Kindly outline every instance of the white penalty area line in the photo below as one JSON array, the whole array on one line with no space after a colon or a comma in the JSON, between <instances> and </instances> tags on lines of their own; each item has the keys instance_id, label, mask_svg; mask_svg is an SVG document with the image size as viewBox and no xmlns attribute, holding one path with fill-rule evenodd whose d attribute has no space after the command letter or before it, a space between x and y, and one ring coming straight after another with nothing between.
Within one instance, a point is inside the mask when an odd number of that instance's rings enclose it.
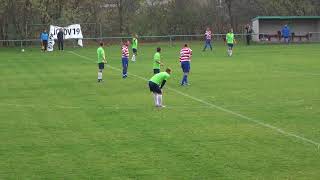
<instances>
[{"instance_id":1,"label":"white penalty area line","mask_svg":"<svg viewBox=\"0 0 320 180\"><path fill-rule=\"evenodd\" d=\"M225 108L218 106L214 104L195 97L175 89L167 86L167 90L168 89L176 93L188 98L206 105L224 112L246 120L254 123L261 126L275 131L286 136L293 137L304 142L306 142L316 146L319 150L320 146L320 143L315 141L296 134L289 132L277 127L260 121L249 117L244 115ZM77 56L87 60L90 61L94 61L94 60L88 57L79 54L72 51L68 51L71 53ZM134 74L130 73L128 74L142 80L148 81L149 80L141 76ZM121 69L108 65L106 66L110 68L118 71L122 71Z\"/></svg>"}]
</instances>

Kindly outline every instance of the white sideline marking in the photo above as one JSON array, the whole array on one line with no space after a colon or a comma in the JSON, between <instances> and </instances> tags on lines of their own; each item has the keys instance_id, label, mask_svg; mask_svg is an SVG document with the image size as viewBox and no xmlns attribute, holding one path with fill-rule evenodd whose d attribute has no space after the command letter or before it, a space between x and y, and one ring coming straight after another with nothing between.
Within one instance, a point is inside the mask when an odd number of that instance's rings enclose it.
<instances>
[{"instance_id":1,"label":"white sideline marking","mask_svg":"<svg viewBox=\"0 0 320 180\"><path fill-rule=\"evenodd\" d=\"M177 90L169 87L166 88L176 93L189 98L196 101L209 106L211 107L219 110L233 115L249 121L261 126L264 127L271 129L277 132L286 136L290 136L300 140L314 145L319 149L320 147L320 143L315 141L293 133L285 131L282 129L271 125L260 121L241 114L222 107L218 106L214 104L195 97ZM81 55L72 51L68 51L71 53L77 56L90 61L94 61L91 58ZM149 80L141 76L130 73L127 73L133 76L143 80L147 81ZM119 71L123 71L121 69L113 67L114 66L106 65L112 69Z\"/></svg>"},{"instance_id":2,"label":"white sideline marking","mask_svg":"<svg viewBox=\"0 0 320 180\"><path fill-rule=\"evenodd\" d=\"M288 71L275 70L272 72L277 73L285 73L297 75L305 75L316 76L320 76L320 73L306 73L302 72Z\"/></svg>"},{"instance_id":3,"label":"white sideline marking","mask_svg":"<svg viewBox=\"0 0 320 180\"><path fill-rule=\"evenodd\" d=\"M59 105L55 104L55 105L44 106L32 104L22 104L4 103L0 103L0 106L11 106L29 108L47 108L66 109L88 109L80 106L75 106ZM141 109L141 107L133 106L124 106L126 107L120 106L102 106L97 109L111 109L122 110L135 109L133 110ZM166 106L165 109L208 109L208 107L206 106L190 107L192 106ZM210 109L212 108L210 107L209 107ZM148 107L150 107L149 105Z\"/></svg>"}]
</instances>

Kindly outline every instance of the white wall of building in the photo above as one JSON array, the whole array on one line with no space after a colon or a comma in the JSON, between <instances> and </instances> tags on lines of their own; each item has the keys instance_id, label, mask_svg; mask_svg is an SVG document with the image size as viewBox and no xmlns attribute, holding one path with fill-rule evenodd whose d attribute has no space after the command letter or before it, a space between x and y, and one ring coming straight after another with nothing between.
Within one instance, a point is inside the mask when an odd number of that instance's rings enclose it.
<instances>
[{"instance_id":1,"label":"white wall of building","mask_svg":"<svg viewBox=\"0 0 320 180\"><path fill-rule=\"evenodd\" d=\"M258 36L259 32L259 20L257 19L253 21L252 24L252 28L254 35L252 36L252 40L257 42L258 40L259 42L259 34Z\"/></svg>"}]
</instances>

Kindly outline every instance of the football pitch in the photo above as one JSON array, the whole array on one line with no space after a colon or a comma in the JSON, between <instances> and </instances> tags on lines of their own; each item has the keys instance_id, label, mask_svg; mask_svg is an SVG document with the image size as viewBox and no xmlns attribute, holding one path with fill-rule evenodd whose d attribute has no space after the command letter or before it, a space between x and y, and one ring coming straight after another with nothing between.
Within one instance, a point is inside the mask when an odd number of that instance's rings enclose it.
<instances>
[{"instance_id":1,"label":"football pitch","mask_svg":"<svg viewBox=\"0 0 320 180\"><path fill-rule=\"evenodd\" d=\"M18 49L0 48L0 179L320 179L320 44L235 46L233 57L227 57L224 44L218 44L213 51L202 52L202 42L194 42L189 45L193 51L193 55L189 79L191 86L180 87L182 75L178 58L182 43L170 46L166 43L141 44L136 63L129 62L129 77L122 80L121 69L121 51L119 46L105 46L108 63L103 75L104 83L97 83L96 47L69 49L63 52L41 53L39 49L27 48L24 53ZM152 97L146 82L152 75L152 58L158 45L162 48L162 58L167 67L171 67L173 72L164 89L164 103L167 108L159 109L154 107Z\"/></svg>"}]
</instances>

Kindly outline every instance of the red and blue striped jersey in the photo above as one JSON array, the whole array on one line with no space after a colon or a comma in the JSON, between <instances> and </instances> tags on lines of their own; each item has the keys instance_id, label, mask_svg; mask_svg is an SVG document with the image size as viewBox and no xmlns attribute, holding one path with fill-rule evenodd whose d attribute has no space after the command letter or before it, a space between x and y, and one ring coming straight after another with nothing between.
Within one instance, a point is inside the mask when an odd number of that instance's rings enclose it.
<instances>
[{"instance_id":1,"label":"red and blue striped jersey","mask_svg":"<svg viewBox=\"0 0 320 180\"><path fill-rule=\"evenodd\" d=\"M207 40L211 40L212 36L212 32L210 30L205 32L205 37Z\"/></svg>"},{"instance_id":2,"label":"red and blue striped jersey","mask_svg":"<svg viewBox=\"0 0 320 180\"><path fill-rule=\"evenodd\" d=\"M185 47L181 49L180 54L180 62L187 61L191 61L192 51L190 48L186 47Z\"/></svg>"},{"instance_id":3,"label":"red and blue striped jersey","mask_svg":"<svg viewBox=\"0 0 320 180\"><path fill-rule=\"evenodd\" d=\"M124 45L122 47L122 58L128 58L129 57L129 53L128 46Z\"/></svg>"}]
</instances>

